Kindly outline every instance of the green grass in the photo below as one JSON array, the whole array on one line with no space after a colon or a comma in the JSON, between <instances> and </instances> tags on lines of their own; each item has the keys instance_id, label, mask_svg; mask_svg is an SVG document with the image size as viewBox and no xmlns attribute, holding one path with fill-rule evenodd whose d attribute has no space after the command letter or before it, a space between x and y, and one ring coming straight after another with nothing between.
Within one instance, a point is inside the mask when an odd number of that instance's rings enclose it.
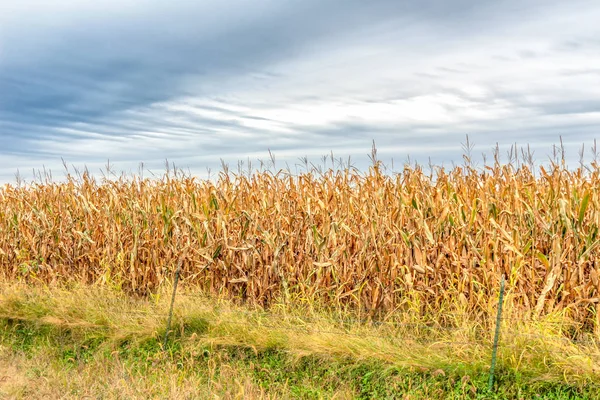
<instances>
[{"instance_id":1,"label":"green grass","mask_svg":"<svg viewBox=\"0 0 600 400\"><path fill-rule=\"evenodd\" d=\"M513 341L514 347L500 348L494 392L487 391L490 350L490 340L465 320L465 329L457 331L391 330L390 326L357 324L342 326L329 316L282 307L269 313L207 298L180 296L176 304L173 328L165 349L162 344L169 298L166 294L137 300L120 293L94 287L66 289L15 285L3 285L0 294L0 398L133 398L286 398L319 399L323 398L478 399L600 399L598 358L582 356L591 348L575 350L572 345L548 349L562 343L551 329L542 325L528 328L544 328L538 340ZM504 332L504 344L518 331L525 332L528 325L514 324Z\"/></svg>"}]
</instances>

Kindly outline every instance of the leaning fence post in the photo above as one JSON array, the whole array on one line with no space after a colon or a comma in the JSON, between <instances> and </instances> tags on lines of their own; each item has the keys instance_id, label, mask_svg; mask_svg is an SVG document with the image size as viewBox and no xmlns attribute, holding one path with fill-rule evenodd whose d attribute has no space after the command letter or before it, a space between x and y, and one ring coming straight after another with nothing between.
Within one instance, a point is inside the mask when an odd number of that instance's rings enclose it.
<instances>
[{"instance_id":1,"label":"leaning fence post","mask_svg":"<svg viewBox=\"0 0 600 400\"><path fill-rule=\"evenodd\" d=\"M174 285L172 295L170 307L167 324L163 345L163 349L166 349L167 342L171 324L173 312L175 297L179 278L181 267L181 259L178 263L175 275Z\"/></svg>"},{"instance_id":2,"label":"leaning fence post","mask_svg":"<svg viewBox=\"0 0 600 400\"><path fill-rule=\"evenodd\" d=\"M504 274L502 274L501 281L499 299L497 313L495 333L493 347L491 365L489 378L488 385L488 391L492 390L494 378L494 372L496 364L498 343L499 339L500 329L502 314L502 308L504 292L505 283Z\"/></svg>"}]
</instances>

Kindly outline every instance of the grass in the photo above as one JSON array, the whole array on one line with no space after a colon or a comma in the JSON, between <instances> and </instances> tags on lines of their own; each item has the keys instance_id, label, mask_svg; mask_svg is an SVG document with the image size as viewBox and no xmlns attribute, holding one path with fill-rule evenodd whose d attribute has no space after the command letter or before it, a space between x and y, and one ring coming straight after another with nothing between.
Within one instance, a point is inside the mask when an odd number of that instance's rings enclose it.
<instances>
[{"instance_id":1,"label":"grass","mask_svg":"<svg viewBox=\"0 0 600 400\"><path fill-rule=\"evenodd\" d=\"M481 325L464 317L458 329L429 329L397 323L368 324L340 319L329 314L281 305L268 312L261 309L237 306L222 299L202 297L184 288L176 300L173 329L166 347L162 345L170 297L167 288L148 298L135 298L106 287L29 285L6 283L1 286L0 305L0 394L12 398L236 398L317 398L490 399L595 399L600 388L600 356L590 355L600 352L592 343L567 343L551 318L539 321L536 327L530 322L513 321L504 325L494 392L486 392L491 351L490 332L481 332Z\"/></svg>"}]
</instances>

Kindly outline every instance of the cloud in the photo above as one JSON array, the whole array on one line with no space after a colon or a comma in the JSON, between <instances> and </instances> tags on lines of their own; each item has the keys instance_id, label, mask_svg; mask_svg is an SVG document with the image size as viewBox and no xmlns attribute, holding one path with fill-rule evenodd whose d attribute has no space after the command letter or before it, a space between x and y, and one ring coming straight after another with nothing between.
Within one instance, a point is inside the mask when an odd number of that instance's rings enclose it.
<instances>
[{"instance_id":1,"label":"cloud","mask_svg":"<svg viewBox=\"0 0 600 400\"><path fill-rule=\"evenodd\" d=\"M109 158L125 169L143 162L157 166L166 158L197 169L217 165L221 158L233 162L273 151L284 159L330 153L363 156L375 138L383 155L434 154L441 161L456 160L465 133L486 150L495 144L530 143L541 148L563 136L579 144L593 140L600 118L600 89L596 83L600 74L599 7L594 1L561 2L557 1L434 1L416 2L388 0L275 1L181 1L174 4L148 0L137 0L124 5L113 0L97 3L70 0L9 2L0 0L0 155L10 160L0 165L0 178L14 175L14 170L44 165L59 166L61 157L77 164L103 165Z\"/></svg>"}]
</instances>

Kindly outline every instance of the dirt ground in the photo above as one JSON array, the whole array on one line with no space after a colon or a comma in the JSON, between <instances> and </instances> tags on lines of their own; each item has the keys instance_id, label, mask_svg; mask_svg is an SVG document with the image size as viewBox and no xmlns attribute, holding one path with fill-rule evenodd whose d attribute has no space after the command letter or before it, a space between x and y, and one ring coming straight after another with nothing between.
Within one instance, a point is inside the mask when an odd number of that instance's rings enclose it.
<instances>
[{"instance_id":1,"label":"dirt ground","mask_svg":"<svg viewBox=\"0 0 600 400\"><path fill-rule=\"evenodd\" d=\"M3 399L17 398L17 394L21 388L27 387L28 383L27 377L15 366L13 361L2 355L0 355L0 398Z\"/></svg>"},{"instance_id":2,"label":"dirt ground","mask_svg":"<svg viewBox=\"0 0 600 400\"><path fill-rule=\"evenodd\" d=\"M37 378L29 375L26 369L21 365L19 360L11 356L0 345L0 399L28 399L49 398L46 383L42 377Z\"/></svg>"}]
</instances>

